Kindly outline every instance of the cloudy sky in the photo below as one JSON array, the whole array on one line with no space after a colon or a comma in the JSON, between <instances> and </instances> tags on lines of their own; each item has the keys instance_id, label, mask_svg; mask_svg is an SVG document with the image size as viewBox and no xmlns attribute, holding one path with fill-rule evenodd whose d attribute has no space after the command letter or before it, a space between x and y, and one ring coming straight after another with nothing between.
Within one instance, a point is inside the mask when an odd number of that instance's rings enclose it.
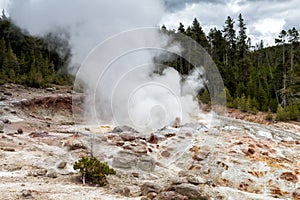
<instances>
[{"instance_id":1,"label":"cloudy sky","mask_svg":"<svg viewBox=\"0 0 300 200\"><path fill-rule=\"evenodd\" d=\"M215 27L221 29L227 16L230 16L236 20L240 12L243 16L248 29L248 34L254 43L264 39L265 44L274 45L274 39L282 29L288 29L294 26L300 31L300 4L299 0L163 0L165 7L165 11L158 25L165 24L170 29L177 29L179 22L182 22L186 27L191 24L192 20L196 17L207 34L210 28ZM6 8L10 0L0 0L0 7ZM32 0L31 2L36 2L39 0Z\"/></svg>"},{"instance_id":2,"label":"cloudy sky","mask_svg":"<svg viewBox=\"0 0 300 200\"><path fill-rule=\"evenodd\" d=\"M198 19L206 32L208 32L211 27L216 27L221 29L228 15L237 20L239 13L242 13L244 19L247 25L249 35L254 42L257 42L263 40L270 45L274 44L274 39L282 29L288 29L294 26L299 30L300 28L300 0L184 0L186 1L178 0L165 0L168 7L169 13L165 15L161 21L163 23L169 28L177 28L180 21L185 25L190 25L194 17Z\"/></svg>"}]
</instances>

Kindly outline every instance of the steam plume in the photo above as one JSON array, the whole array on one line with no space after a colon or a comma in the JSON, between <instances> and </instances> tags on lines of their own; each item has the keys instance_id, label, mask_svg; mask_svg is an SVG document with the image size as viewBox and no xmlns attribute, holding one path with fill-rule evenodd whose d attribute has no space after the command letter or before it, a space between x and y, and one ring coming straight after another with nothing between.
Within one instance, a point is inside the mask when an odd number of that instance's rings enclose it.
<instances>
[{"instance_id":1,"label":"steam plume","mask_svg":"<svg viewBox=\"0 0 300 200\"><path fill-rule=\"evenodd\" d=\"M85 103L86 107L86 116L89 122L122 124L126 124L140 130L152 130L166 125L172 122L176 117L180 117L183 122L189 122L191 114L199 113L198 105L195 99L195 95L203 86L203 81L199 78L203 71L197 68L183 82L178 72L172 68L166 67L161 74L154 73L156 66L152 59L156 56L165 56L164 51L180 54L180 49L178 45L170 43L171 39L156 29L135 29L147 26L153 27L157 26L164 12L163 2L159 0L144 0L106 1L90 0L86 1L78 0L12 0L9 9L9 16L20 26L33 34L42 35L50 31L63 28L69 32L73 56L73 63L83 63L78 71L75 84L84 83L87 96ZM104 41L106 39L119 32L133 29L137 30L122 33Z\"/></svg>"}]
</instances>

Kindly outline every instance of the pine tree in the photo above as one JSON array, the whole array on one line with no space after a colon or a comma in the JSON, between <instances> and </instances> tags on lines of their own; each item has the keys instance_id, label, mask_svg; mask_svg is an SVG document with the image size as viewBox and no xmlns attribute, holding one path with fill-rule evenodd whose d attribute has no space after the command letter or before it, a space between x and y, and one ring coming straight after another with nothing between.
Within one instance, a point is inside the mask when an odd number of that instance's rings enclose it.
<instances>
[{"instance_id":1,"label":"pine tree","mask_svg":"<svg viewBox=\"0 0 300 200\"><path fill-rule=\"evenodd\" d=\"M227 66L230 62L232 65L235 59L236 49L236 32L234 28L234 23L235 23L233 19L229 16L228 15L226 22L225 20L225 25L223 30L225 41L226 39L226 58L225 63Z\"/></svg>"},{"instance_id":2,"label":"pine tree","mask_svg":"<svg viewBox=\"0 0 300 200\"><path fill-rule=\"evenodd\" d=\"M3 37L0 41L0 71L1 71L3 63L6 53L6 43Z\"/></svg>"},{"instance_id":3,"label":"pine tree","mask_svg":"<svg viewBox=\"0 0 300 200\"><path fill-rule=\"evenodd\" d=\"M181 22L179 23L178 32L183 33L185 33L185 29L183 24Z\"/></svg>"},{"instance_id":4,"label":"pine tree","mask_svg":"<svg viewBox=\"0 0 300 200\"><path fill-rule=\"evenodd\" d=\"M17 57L13 52L12 48L11 47L9 43L9 45L3 61L3 70L6 74L8 77L8 81L11 82L16 82L16 76L19 74L20 70L18 61Z\"/></svg>"},{"instance_id":5,"label":"pine tree","mask_svg":"<svg viewBox=\"0 0 300 200\"><path fill-rule=\"evenodd\" d=\"M237 40L237 47L239 54L238 52L239 59L243 59L245 56L248 49L247 42L246 28L246 24L244 23L244 19L242 18L242 14L239 14L238 20L239 24L238 23L239 30Z\"/></svg>"},{"instance_id":6,"label":"pine tree","mask_svg":"<svg viewBox=\"0 0 300 200\"><path fill-rule=\"evenodd\" d=\"M209 44L206 36L200 25L200 24L197 19L198 18L195 18L192 24L191 28L192 38L197 42L204 48L207 49L209 48Z\"/></svg>"},{"instance_id":7,"label":"pine tree","mask_svg":"<svg viewBox=\"0 0 300 200\"><path fill-rule=\"evenodd\" d=\"M210 45L210 49L211 49L210 53L213 58L213 60L217 63L222 63L224 60L226 52L225 51L226 46L226 42L223 36L221 31L214 28L215 29L210 29L210 31L208 37Z\"/></svg>"}]
</instances>

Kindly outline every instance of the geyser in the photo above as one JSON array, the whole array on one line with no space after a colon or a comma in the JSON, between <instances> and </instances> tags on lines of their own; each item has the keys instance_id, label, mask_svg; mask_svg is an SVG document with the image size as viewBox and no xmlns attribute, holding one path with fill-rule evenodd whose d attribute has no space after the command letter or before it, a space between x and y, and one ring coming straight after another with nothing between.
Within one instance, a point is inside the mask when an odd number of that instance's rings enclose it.
<instances>
[{"instance_id":1,"label":"geyser","mask_svg":"<svg viewBox=\"0 0 300 200\"><path fill-rule=\"evenodd\" d=\"M96 124L111 123L115 125L125 125L130 126L140 131L148 131L157 129L170 124L177 118L184 123L190 122L193 116L199 116L200 112L196 96L205 83L204 74L207 70L204 68L209 67L213 72L213 63L210 58L200 45L193 49L193 56L181 52L180 41L174 42L173 38L165 34L156 28L141 28L121 33L110 38L96 47L89 55L80 67L76 77L75 88L85 84L87 98L86 105L86 114L89 123ZM175 69L167 66L159 66L163 69L161 73L156 73L157 66L162 64L154 62L154 57L163 60L170 56L167 54L176 54L190 60L193 68L189 74L181 77ZM218 82L218 77L214 76L216 84ZM190 39L185 38L190 42L195 42ZM202 66L203 62L207 66Z\"/></svg>"},{"instance_id":2,"label":"geyser","mask_svg":"<svg viewBox=\"0 0 300 200\"><path fill-rule=\"evenodd\" d=\"M183 124L190 121L191 116L200 114L195 96L205 83L210 93L213 104L224 104L226 100L225 95L220 95L223 91L223 82L213 62L203 48L199 47L195 41L185 40L181 44L174 42L172 37L164 34L156 28L138 28L146 26L153 27L159 23L164 13L164 4L162 0L151 0L103 1L91 0L87 2L79 0L64 0L63 2L56 0L49 1L45 0L26 0L22 1L11 0L8 10L9 15L16 24L26 29L32 34L43 35L50 31L65 30L69 33L73 56L72 63L81 66L72 71L78 71L74 88L84 85L86 97L84 105L86 121L92 124L112 123L129 125L139 130L152 130L167 125L179 117ZM172 54L177 54L190 62L195 67L189 76L181 77L177 71L164 65L162 73L154 73L158 64L153 61L153 57L163 59ZM127 31L117 35L120 31ZM192 47L189 51L184 51Z\"/></svg>"}]
</instances>

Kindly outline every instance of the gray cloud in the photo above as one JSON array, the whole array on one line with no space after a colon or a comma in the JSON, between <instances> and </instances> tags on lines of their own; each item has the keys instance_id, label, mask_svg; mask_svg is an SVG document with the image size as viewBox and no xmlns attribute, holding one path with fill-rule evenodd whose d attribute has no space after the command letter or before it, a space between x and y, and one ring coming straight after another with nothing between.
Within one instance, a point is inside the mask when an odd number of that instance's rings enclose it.
<instances>
[{"instance_id":1,"label":"gray cloud","mask_svg":"<svg viewBox=\"0 0 300 200\"><path fill-rule=\"evenodd\" d=\"M199 3L203 3L203 2L207 3L211 3L216 4L214 3L220 4L218 3L225 4L226 2L226 0L164 0L165 5L167 10L174 12L184 8L186 4Z\"/></svg>"},{"instance_id":2,"label":"gray cloud","mask_svg":"<svg viewBox=\"0 0 300 200\"><path fill-rule=\"evenodd\" d=\"M208 32L211 27L216 27L221 29L228 15L235 19L237 26L237 18L240 12L242 14L248 29L248 33L252 38L254 43L258 42L261 40L266 40L266 43L270 44L274 43L274 38L277 37L281 29L288 29L295 26L300 31L300 26L299 22L300 16L300 7L299 0L232 0L228 1L218 0L211 1L203 0L194 0L185 2L173 1L170 0L170 5L173 10L168 9L169 14L166 14L161 23L166 25L171 28L177 29L179 22L183 22L186 26L192 23L193 18L197 17L206 32ZM190 5L194 2L194 6Z\"/></svg>"}]
</instances>

